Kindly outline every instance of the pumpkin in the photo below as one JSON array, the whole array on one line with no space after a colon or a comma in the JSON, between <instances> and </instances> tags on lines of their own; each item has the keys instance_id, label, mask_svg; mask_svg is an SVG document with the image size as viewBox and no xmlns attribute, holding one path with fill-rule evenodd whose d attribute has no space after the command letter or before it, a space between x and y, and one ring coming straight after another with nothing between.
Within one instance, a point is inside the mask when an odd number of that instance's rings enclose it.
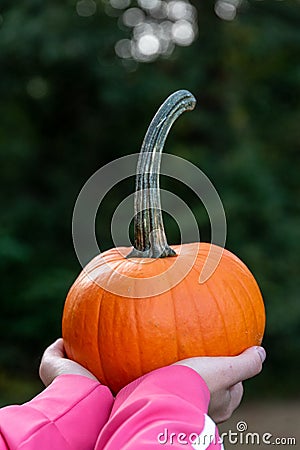
<instances>
[{"instance_id":1,"label":"pumpkin","mask_svg":"<svg viewBox=\"0 0 300 450\"><path fill-rule=\"evenodd\" d=\"M159 109L151 123L144 140L138 162L135 193L134 248L119 247L111 249L96 256L84 269L71 287L65 302L62 323L62 331L67 356L87 368L115 393L127 384L145 373L185 358L197 356L224 356L237 355L249 347L261 344L265 325L265 311L261 292L251 272L235 255L224 249L216 269L205 282L199 282L199 277L208 256L214 257L214 250L221 251L213 243L193 243L169 246L165 234L161 210L159 190L160 157L166 137L172 124L181 113L195 107L195 98L187 91L181 90L171 95Z\"/></svg>"}]
</instances>

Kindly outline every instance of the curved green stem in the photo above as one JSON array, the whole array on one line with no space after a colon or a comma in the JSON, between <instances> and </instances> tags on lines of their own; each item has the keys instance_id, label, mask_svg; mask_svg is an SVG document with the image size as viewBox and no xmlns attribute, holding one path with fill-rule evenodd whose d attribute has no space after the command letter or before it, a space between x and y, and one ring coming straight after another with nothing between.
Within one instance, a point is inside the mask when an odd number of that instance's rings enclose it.
<instances>
[{"instance_id":1,"label":"curved green stem","mask_svg":"<svg viewBox=\"0 0 300 450\"><path fill-rule=\"evenodd\" d=\"M177 118L185 111L194 109L196 101L193 95L189 92L185 90L180 90L169 96L161 106L154 117L146 133L141 149L138 161L136 173L136 185L134 207L134 248L126 258L136 257L145 258L158 258L176 255L175 251L169 247L165 233L162 215L159 186L159 175L162 151L168 134L171 127Z\"/></svg>"}]
</instances>

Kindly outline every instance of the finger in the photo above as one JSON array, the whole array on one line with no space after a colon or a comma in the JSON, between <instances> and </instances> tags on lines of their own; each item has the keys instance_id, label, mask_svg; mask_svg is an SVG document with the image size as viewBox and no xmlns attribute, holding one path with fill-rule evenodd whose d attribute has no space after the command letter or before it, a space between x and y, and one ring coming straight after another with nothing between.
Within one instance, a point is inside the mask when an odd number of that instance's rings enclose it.
<instances>
[{"instance_id":1,"label":"finger","mask_svg":"<svg viewBox=\"0 0 300 450\"><path fill-rule=\"evenodd\" d=\"M215 403L215 410L213 410L215 423L219 424L228 420L239 405L242 399L243 393L243 388L242 383L238 383L229 389L225 391L221 391L218 393L222 401L219 401L219 405Z\"/></svg>"},{"instance_id":2,"label":"finger","mask_svg":"<svg viewBox=\"0 0 300 450\"><path fill-rule=\"evenodd\" d=\"M44 357L60 357L60 358L64 357L64 349L63 340L64 339L60 338L53 343L45 350Z\"/></svg>"},{"instance_id":3,"label":"finger","mask_svg":"<svg viewBox=\"0 0 300 450\"><path fill-rule=\"evenodd\" d=\"M211 397L208 412L209 416L218 424L223 422L229 418L231 414L229 411L231 411L231 394L229 389L225 389L227 390L222 390L215 393L211 395Z\"/></svg>"},{"instance_id":4,"label":"finger","mask_svg":"<svg viewBox=\"0 0 300 450\"><path fill-rule=\"evenodd\" d=\"M238 356L221 358L219 362L222 375L222 382L223 386L228 387L233 386L238 383L245 380L255 376L262 370L262 366L264 359L265 361L266 353L262 347L251 347Z\"/></svg>"},{"instance_id":5,"label":"finger","mask_svg":"<svg viewBox=\"0 0 300 450\"><path fill-rule=\"evenodd\" d=\"M231 387L229 391L230 393L231 401L230 399L231 415L236 408L237 409L241 402L243 395L243 393L244 391L242 382L240 382L235 385Z\"/></svg>"}]
</instances>

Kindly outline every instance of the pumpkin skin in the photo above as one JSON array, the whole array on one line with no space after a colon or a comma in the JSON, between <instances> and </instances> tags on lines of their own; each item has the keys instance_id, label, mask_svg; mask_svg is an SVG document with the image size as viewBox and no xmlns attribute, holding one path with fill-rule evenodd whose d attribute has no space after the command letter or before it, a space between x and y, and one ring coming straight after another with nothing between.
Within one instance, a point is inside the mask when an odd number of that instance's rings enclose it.
<instances>
[{"instance_id":1,"label":"pumpkin skin","mask_svg":"<svg viewBox=\"0 0 300 450\"><path fill-rule=\"evenodd\" d=\"M159 258L145 264L135 264L123 256L131 248L115 248L95 257L81 273L69 291L65 304L63 316L63 337L67 355L91 371L104 384L110 387L114 393L133 380L150 371L186 358L196 356L224 356L237 355L250 346L261 344L265 326L265 312L261 292L251 272L235 255L225 249L215 271L205 283L199 284L199 276L212 244L200 243L172 246L182 259L182 264L193 252L197 252L195 263L183 280L170 290L159 295L139 298L141 292L134 292L135 286L134 279L151 277L163 272L171 266L176 258ZM121 281L119 273L126 273L128 280L124 287L124 297L108 291ZM103 285L103 278L108 279L105 290L96 283L98 279ZM107 270L107 263L112 265L111 270ZM127 298L129 287L131 298Z\"/></svg>"},{"instance_id":2,"label":"pumpkin skin","mask_svg":"<svg viewBox=\"0 0 300 450\"><path fill-rule=\"evenodd\" d=\"M122 247L112 249L97 256L85 267L69 291L63 312L62 331L67 356L84 366L115 393L130 382L148 372L183 359L196 356L226 356L237 355L249 347L261 344L265 326L265 310L260 290L251 272L237 257L228 251L224 250L215 270L205 282L199 283L201 271L208 258L217 257L222 249L212 244L195 243L169 247L164 230L159 191L159 179L160 157L167 134L172 124L181 113L195 107L195 100L191 93L182 90L174 93L165 101L156 114L149 127L142 145L137 170L134 212L134 249Z\"/></svg>"}]
</instances>

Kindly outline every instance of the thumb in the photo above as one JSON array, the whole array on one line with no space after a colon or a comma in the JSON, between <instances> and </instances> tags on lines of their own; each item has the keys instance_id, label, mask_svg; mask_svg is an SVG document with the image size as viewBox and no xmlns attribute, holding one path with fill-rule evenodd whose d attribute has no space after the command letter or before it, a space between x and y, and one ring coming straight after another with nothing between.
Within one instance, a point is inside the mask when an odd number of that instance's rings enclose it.
<instances>
[{"instance_id":1,"label":"thumb","mask_svg":"<svg viewBox=\"0 0 300 450\"><path fill-rule=\"evenodd\" d=\"M61 338L59 338L46 349L44 353L43 357L56 357L63 358L64 356L64 348L63 339Z\"/></svg>"},{"instance_id":2,"label":"thumb","mask_svg":"<svg viewBox=\"0 0 300 450\"><path fill-rule=\"evenodd\" d=\"M255 376L256 375L261 372L263 363L266 357L266 353L263 347L251 347L249 348L239 355L234 357L224 358L223 363L223 385L227 387L233 386L235 384Z\"/></svg>"}]
</instances>

